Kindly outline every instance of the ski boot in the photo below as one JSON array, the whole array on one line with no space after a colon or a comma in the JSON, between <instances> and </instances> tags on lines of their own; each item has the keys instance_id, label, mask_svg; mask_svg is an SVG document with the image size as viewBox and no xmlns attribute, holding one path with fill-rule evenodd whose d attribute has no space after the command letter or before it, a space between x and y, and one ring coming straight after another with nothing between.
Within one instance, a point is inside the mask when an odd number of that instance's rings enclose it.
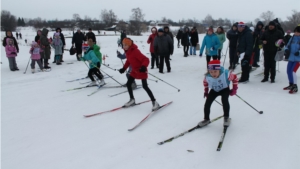
<instances>
[{"instance_id":1,"label":"ski boot","mask_svg":"<svg viewBox=\"0 0 300 169\"><path fill-rule=\"evenodd\" d=\"M153 104L152 111L158 110L160 108L160 104L159 106L158 102L154 101L152 101L152 106Z\"/></svg>"},{"instance_id":2,"label":"ski boot","mask_svg":"<svg viewBox=\"0 0 300 169\"><path fill-rule=\"evenodd\" d=\"M199 128L200 127L203 127L209 124L210 122L210 120L206 119L204 119L204 120L198 123Z\"/></svg>"},{"instance_id":3,"label":"ski boot","mask_svg":"<svg viewBox=\"0 0 300 169\"><path fill-rule=\"evenodd\" d=\"M89 85L86 86L89 87L96 86L96 84L97 86L96 81L92 81Z\"/></svg>"},{"instance_id":4,"label":"ski boot","mask_svg":"<svg viewBox=\"0 0 300 169\"><path fill-rule=\"evenodd\" d=\"M131 98L123 107L129 107L135 105L135 99Z\"/></svg>"}]
</instances>

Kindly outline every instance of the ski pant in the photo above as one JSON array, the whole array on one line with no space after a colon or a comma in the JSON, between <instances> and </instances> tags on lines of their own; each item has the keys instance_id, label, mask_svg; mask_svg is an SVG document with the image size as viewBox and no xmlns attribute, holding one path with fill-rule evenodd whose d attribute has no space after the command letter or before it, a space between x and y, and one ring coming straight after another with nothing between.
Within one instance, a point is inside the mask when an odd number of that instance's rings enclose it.
<instances>
[{"instance_id":1,"label":"ski pant","mask_svg":"<svg viewBox=\"0 0 300 169\"><path fill-rule=\"evenodd\" d=\"M209 62L210 62L212 56L213 60L217 60L217 55L213 55L213 56L208 55L206 57L207 65L207 67Z\"/></svg>"},{"instance_id":2,"label":"ski pant","mask_svg":"<svg viewBox=\"0 0 300 169\"><path fill-rule=\"evenodd\" d=\"M255 48L257 49L254 49L255 54L254 55L254 61L253 65L258 65L258 63L260 59L260 48Z\"/></svg>"},{"instance_id":3,"label":"ski pant","mask_svg":"<svg viewBox=\"0 0 300 169\"><path fill-rule=\"evenodd\" d=\"M230 107L229 102L228 100L230 91L229 88L226 88L218 92L214 91L216 90L211 89L207 97L204 107L204 119L210 120L210 109L213 102L216 98L217 96L221 96L221 100L222 102L224 114L224 118L229 117L229 113Z\"/></svg>"},{"instance_id":4,"label":"ski pant","mask_svg":"<svg viewBox=\"0 0 300 169\"><path fill-rule=\"evenodd\" d=\"M191 46L190 49L190 55L196 55L196 46Z\"/></svg>"},{"instance_id":5,"label":"ski pant","mask_svg":"<svg viewBox=\"0 0 300 169\"><path fill-rule=\"evenodd\" d=\"M222 59L221 58L221 53L222 49L218 49L217 61L218 60Z\"/></svg>"},{"instance_id":6,"label":"ski pant","mask_svg":"<svg viewBox=\"0 0 300 169\"><path fill-rule=\"evenodd\" d=\"M94 77L92 76L95 75L96 75L99 80L101 80L103 77L102 73L100 71L100 64L101 63L97 62L97 67L99 68L94 67L94 68L89 69L88 76L91 80L91 81L95 81Z\"/></svg>"},{"instance_id":7,"label":"ski pant","mask_svg":"<svg viewBox=\"0 0 300 169\"><path fill-rule=\"evenodd\" d=\"M243 58L241 62L241 70L242 68L241 78L239 79L244 80L249 80L249 76L251 67L250 68L249 61L250 63L250 58Z\"/></svg>"},{"instance_id":8,"label":"ski pant","mask_svg":"<svg viewBox=\"0 0 300 169\"><path fill-rule=\"evenodd\" d=\"M189 46L183 46L184 55L188 55Z\"/></svg>"},{"instance_id":9,"label":"ski pant","mask_svg":"<svg viewBox=\"0 0 300 169\"><path fill-rule=\"evenodd\" d=\"M37 60L33 59L31 61L31 68L34 69L35 69L35 63L37 63L41 71L43 68L43 67L40 59Z\"/></svg>"},{"instance_id":10,"label":"ski pant","mask_svg":"<svg viewBox=\"0 0 300 169\"><path fill-rule=\"evenodd\" d=\"M179 49L180 45L180 39L177 38L178 42L178 45L177 45Z\"/></svg>"},{"instance_id":11,"label":"ski pant","mask_svg":"<svg viewBox=\"0 0 300 169\"><path fill-rule=\"evenodd\" d=\"M41 63L44 67L48 66L49 62L48 64L48 59L45 59L41 58Z\"/></svg>"},{"instance_id":12,"label":"ski pant","mask_svg":"<svg viewBox=\"0 0 300 169\"><path fill-rule=\"evenodd\" d=\"M170 63L169 59L170 61L170 55L160 55L160 60L159 71L162 72L163 72L164 66L164 61L165 61L167 68L168 71L171 70Z\"/></svg>"},{"instance_id":13,"label":"ski pant","mask_svg":"<svg viewBox=\"0 0 300 169\"><path fill-rule=\"evenodd\" d=\"M270 53L265 52L264 55L264 78L267 79L269 78L269 73L271 73L270 78L272 80L274 80L276 75L276 60L275 62L274 58L276 54L276 51L275 53L273 52L268 52Z\"/></svg>"},{"instance_id":14,"label":"ski pant","mask_svg":"<svg viewBox=\"0 0 300 169\"><path fill-rule=\"evenodd\" d=\"M9 66L11 70L17 69L17 66L15 57L7 57L9 62Z\"/></svg>"},{"instance_id":15,"label":"ski pant","mask_svg":"<svg viewBox=\"0 0 300 169\"><path fill-rule=\"evenodd\" d=\"M297 84L297 77L296 73L300 65L300 62L295 62L289 61L287 67L287 71L288 79L290 84Z\"/></svg>"},{"instance_id":16,"label":"ski pant","mask_svg":"<svg viewBox=\"0 0 300 169\"><path fill-rule=\"evenodd\" d=\"M234 48L230 47L229 50L229 58L230 66L235 66L237 64L238 58L236 50L236 48Z\"/></svg>"},{"instance_id":17,"label":"ski pant","mask_svg":"<svg viewBox=\"0 0 300 169\"><path fill-rule=\"evenodd\" d=\"M147 93L153 102L154 101L157 100L154 97L152 92L149 88L147 83L147 79L141 79L142 83L142 85L144 89ZM126 84L130 98L134 99L132 87L132 84L135 79L131 76L130 75Z\"/></svg>"},{"instance_id":18,"label":"ski pant","mask_svg":"<svg viewBox=\"0 0 300 169\"><path fill-rule=\"evenodd\" d=\"M80 43L75 43L76 53L77 60L80 60L78 56L78 55L82 55L82 44Z\"/></svg>"},{"instance_id":19,"label":"ski pant","mask_svg":"<svg viewBox=\"0 0 300 169\"><path fill-rule=\"evenodd\" d=\"M151 53L151 67L153 68L155 64L156 61L156 66L158 69L159 65L159 58L155 53Z\"/></svg>"}]
</instances>

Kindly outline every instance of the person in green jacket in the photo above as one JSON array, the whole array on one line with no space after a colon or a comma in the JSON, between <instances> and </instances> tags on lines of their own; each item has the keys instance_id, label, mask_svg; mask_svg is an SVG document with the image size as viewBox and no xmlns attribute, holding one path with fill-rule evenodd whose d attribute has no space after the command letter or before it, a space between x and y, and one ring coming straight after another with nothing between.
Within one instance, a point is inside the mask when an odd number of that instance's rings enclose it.
<instances>
[{"instance_id":1,"label":"person in green jacket","mask_svg":"<svg viewBox=\"0 0 300 169\"><path fill-rule=\"evenodd\" d=\"M221 44L219 48L218 49L218 54L217 59L220 60L221 56L221 52L223 47L223 43L224 43L226 39L224 30L222 26L219 26L217 29L216 34Z\"/></svg>"},{"instance_id":2,"label":"person in green jacket","mask_svg":"<svg viewBox=\"0 0 300 169\"><path fill-rule=\"evenodd\" d=\"M88 61L90 69L89 68L88 76L91 80L92 82L87 86L95 86L97 85L93 75L96 75L100 82L99 84L100 86L105 84L103 77L103 76L100 71L100 68L102 60L102 55L100 52L100 47L94 43L93 39L89 37L88 42L89 47L88 49L84 51L84 56L80 59L83 61Z\"/></svg>"}]
</instances>

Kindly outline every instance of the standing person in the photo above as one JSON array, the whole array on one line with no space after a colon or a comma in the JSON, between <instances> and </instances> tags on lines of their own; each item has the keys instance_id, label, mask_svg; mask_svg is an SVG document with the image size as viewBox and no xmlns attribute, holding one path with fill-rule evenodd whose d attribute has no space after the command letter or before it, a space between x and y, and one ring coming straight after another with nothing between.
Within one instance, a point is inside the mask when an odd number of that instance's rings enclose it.
<instances>
[{"instance_id":1,"label":"standing person","mask_svg":"<svg viewBox=\"0 0 300 169\"><path fill-rule=\"evenodd\" d=\"M73 35L72 42L72 46L73 48L75 43L76 53L77 51L76 56L78 61L80 61L80 59L82 55L82 44L85 40L85 38L80 29L78 29L76 33Z\"/></svg>"},{"instance_id":2,"label":"standing person","mask_svg":"<svg viewBox=\"0 0 300 169\"><path fill-rule=\"evenodd\" d=\"M19 35L20 39L22 39L22 35L20 31Z\"/></svg>"},{"instance_id":3,"label":"standing person","mask_svg":"<svg viewBox=\"0 0 300 169\"><path fill-rule=\"evenodd\" d=\"M40 51L40 47L37 42L33 41L31 47L30 51L29 52L31 55L31 69L32 73L35 73L35 63L37 63L39 67L42 72L44 71L41 61Z\"/></svg>"},{"instance_id":4,"label":"standing person","mask_svg":"<svg viewBox=\"0 0 300 169\"><path fill-rule=\"evenodd\" d=\"M217 59L219 60L221 59L221 55L223 47L223 43L226 41L225 34L224 30L222 26L219 26L217 29L216 34L220 42L220 47L219 45Z\"/></svg>"},{"instance_id":5,"label":"standing person","mask_svg":"<svg viewBox=\"0 0 300 169\"><path fill-rule=\"evenodd\" d=\"M294 29L294 34L293 36L287 44L285 48L285 53L289 53L289 56L287 68L287 73L289 82L289 86L288 86L282 89L286 90L290 90L289 93L292 94L298 92L297 81L297 77L296 73L300 65L300 25Z\"/></svg>"},{"instance_id":6,"label":"standing person","mask_svg":"<svg viewBox=\"0 0 300 169\"><path fill-rule=\"evenodd\" d=\"M63 43L61 39L60 34L59 32L58 32L54 34L54 39L51 44L52 48L53 47L55 51L54 53L55 55L55 60L57 65L61 65L61 58L63 49L62 46L63 48Z\"/></svg>"},{"instance_id":7,"label":"standing person","mask_svg":"<svg viewBox=\"0 0 300 169\"><path fill-rule=\"evenodd\" d=\"M238 31L239 33L237 51L237 55L241 57L241 66L242 70L241 79L240 77L239 83L245 83L249 81L250 67L250 61L253 49L253 39L252 32L249 28L249 27L244 24L244 22L239 22L238 25Z\"/></svg>"},{"instance_id":8,"label":"standing person","mask_svg":"<svg viewBox=\"0 0 300 169\"><path fill-rule=\"evenodd\" d=\"M183 47L184 55L184 57L187 57L188 56L188 52L190 43L189 38L189 28L187 27L185 27L181 38L181 43Z\"/></svg>"},{"instance_id":9,"label":"standing person","mask_svg":"<svg viewBox=\"0 0 300 169\"><path fill-rule=\"evenodd\" d=\"M19 36L18 32L17 31L16 34L17 40Z\"/></svg>"},{"instance_id":10,"label":"standing person","mask_svg":"<svg viewBox=\"0 0 300 169\"><path fill-rule=\"evenodd\" d=\"M203 81L204 89L204 96L206 100L204 107L204 120L200 122L199 123L198 125L202 127L209 124L210 122L210 108L213 102L216 98L216 97L221 96L222 106L223 104L224 118L224 126L229 126L230 121L229 119L229 115L230 105L228 99L230 94L230 96L232 96L236 95L238 87L238 80L236 75L223 68L220 64L220 60L213 60L209 62L208 67L208 74L207 72ZM233 85L232 89L231 90L229 89L230 81L232 81ZM211 89L209 92L209 88Z\"/></svg>"},{"instance_id":11,"label":"standing person","mask_svg":"<svg viewBox=\"0 0 300 169\"><path fill-rule=\"evenodd\" d=\"M177 46L179 49L180 45L180 41L182 37L183 32L181 27L178 31L177 36L176 34L176 38L178 42Z\"/></svg>"},{"instance_id":12,"label":"standing person","mask_svg":"<svg viewBox=\"0 0 300 169\"><path fill-rule=\"evenodd\" d=\"M63 60L63 56L64 50L66 43L65 42L65 38L62 32L61 28L57 27L59 28L56 28L56 33L59 33L60 37L60 41L61 40L63 44L62 49L62 53L60 57L60 62L65 62ZM56 63L56 59L54 56L54 60L53 63ZM53 38L54 38L55 34L54 32Z\"/></svg>"},{"instance_id":13,"label":"standing person","mask_svg":"<svg viewBox=\"0 0 300 169\"><path fill-rule=\"evenodd\" d=\"M252 65L254 67L261 67L258 64L260 57L259 59L260 55L260 46L262 45L262 41L260 40L261 38L262 37L264 24L260 21L258 21L256 25L255 29L253 33L254 47L254 61Z\"/></svg>"},{"instance_id":14,"label":"standing person","mask_svg":"<svg viewBox=\"0 0 300 169\"><path fill-rule=\"evenodd\" d=\"M237 46L238 34L237 27L238 23L234 23L231 28L227 33L226 35L228 40L229 40L229 63L230 65L228 69L230 69L234 70L236 66L238 60L237 51Z\"/></svg>"},{"instance_id":15,"label":"standing person","mask_svg":"<svg viewBox=\"0 0 300 169\"><path fill-rule=\"evenodd\" d=\"M171 31L170 33L170 30L168 26L165 26L164 29L164 33L170 36L171 39L174 45L174 37L172 33Z\"/></svg>"},{"instance_id":16,"label":"standing person","mask_svg":"<svg viewBox=\"0 0 300 169\"><path fill-rule=\"evenodd\" d=\"M17 49L14 43L14 40L11 38L7 38L5 39L6 41L5 50L7 58L8 58L10 70L13 71L19 70L17 66L15 57L17 56Z\"/></svg>"},{"instance_id":17,"label":"standing person","mask_svg":"<svg viewBox=\"0 0 300 169\"><path fill-rule=\"evenodd\" d=\"M159 68L159 58L156 54L154 48L154 40L155 38L158 34L157 29L156 27L152 27L151 30L152 34L150 35L149 36L147 42L149 44L150 44L151 61L151 69L153 69L155 64L156 61L156 67Z\"/></svg>"},{"instance_id":18,"label":"standing person","mask_svg":"<svg viewBox=\"0 0 300 169\"><path fill-rule=\"evenodd\" d=\"M42 30L38 30L37 33L37 35L35 37L35 42L39 43L37 44L40 45L40 37L42 32L40 31Z\"/></svg>"},{"instance_id":19,"label":"standing person","mask_svg":"<svg viewBox=\"0 0 300 169\"><path fill-rule=\"evenodd\" d=\"M86 39L86 41L91 38L92 38L93 42L96 43L96 38L94 33L93 33L91 28L87 29L89 30L88 34L87 32L85 37Z\"/></svg>"},{"instance_id":20,"label":"standing person","mask_svg":"<svg viewBox=\"0 0 300 169\"><path fill-rule=\"evenodd\" d=\"M51 51L51 50L50 46L51 42L52 41L47 38L49 30L45 28L43 28L40 38L41 48L42 46L43 52L41 52L42 55L41 56L42 61L43 59L42 64L44 61L44 67L45 69L49 69L52 68L47 65L49 65L48 60L50 59Z\"/></svg>"},{"instance_id":21,"label":"standing person","mask_svg":"<svg viewBox=\"0 0 300 169\"><path fill-rule=\"evenodd\" d=\"M287 45L289 41L292 36L290 35L291 31L289 29L287 32L287 35L284 36L284 41L285 45ZM289 57L288 55L285 55L285 61L288 61Z\"/></svg>"},{"instance_id":22,"label":"standing person","mask_svg":"<svg viewBox=\"0 0 300 169\"><path fill-rule=\"evenodd\" d=\"M13 37L12 31L8 30L7 32L6 30L6 37L4 37L2 44L4 48L7 44L7 43L6 39L9 38L13 40L13 43L17 51L17 53L19 53L19 49L17 41L15 38L16 37Z\"/></svg>"},{"instance_id":23,"label":"standing person","mask_svg":"<svg viewBox=\"0 0 300 169\"><path fill-rule=\"evenodd\" d=\"M194 28L192 28L190 34L190 41L191 45L190 50L190 55L196 55L196 47L199 42L198 33L196 29Z\"/></svg>"},{"instance_id":24,"label":"standing person","mask_svg":"<svg viewBox=\"0 0 300 169\"><path fill-rule=\"evenodd\" d=\"M169 62L170 57L173 53L173 47L174 47L172 39L168 36L170 35L165 34L163 30L160 28L158 31L158 35L154 40L154 50L157 56L160 56L159 71L159 73L163 73L164 64L164 60L165 61L167 68L167 72L171 72L170 61Z\"/></svg>"},{"instance_id":25,"label":"standing person","mask_svg":"<svg viewBox=\"0 0 300 169\"><path fill-rule=\"evenodd\" d=\"M132 82L136 79L141 79L143 88L147 93L151 99L153 107L152 106L152 111L159 109L159 105L154 96L152 92L149 88L147 82L148 75L147 72L147 67L149 64L149 60L146 56L142 54L138 48L133 42L132 40L128 38L124 38L122 44L123 42L123 47L126 54L127 59L125 64L124 64L123 68L119 69L119 73L124 73L126 69L130 66L132 67L132 70L130 74L129 78L127 82L127 87L130 98L129 102L128 102L123 106L126 107L135 106L135 100L131 86Z\"/></svg>"},{"instance_id":26,"label":"standing person","mask_svg":"<svg viewBox=\"0 0 300 169\"><path fill-rule=\"evenodd\" d=\"M218 49L221 44L218 38L213 32L213 28L211 27L210 26L202 42L202 43L200 51L200 55L198 56L202 57L202 54L205 47L206 49L205 55L206 53L207 66L211 59L212 56L213 60L217 60Z\"/></svg>"},{"instance_id":27,"label":"standing person","mask_svg":"<svg viewBox=\"0 0 300 169\"><path fill-rule=\"evenodd\" d=\"M271 81L271 83L275 83L276 69L276 65L275 56L278 50L278 47L274 45L276 41L284 38L282 32L276 29L276 24L274 21L270 21L269 23L268 30L265 31L262 36L261 39L263 41L264 59L264 77L262 81L260 82L264 82L268 81L269 77L269 73L271 73L270 77Z\"/></svg>"},{"instance_id":28,"label":"standing person","mask_svg":"<svg viewBox=\"0 0 300 169\"><path fill-rule=\"evenodd\" d=\"M122 41L123 43L123 39L127 37L126 32L126 30L123 30L121 33L120 37L121 41L120 40L122 48L124 47L122 45L123 45Z\"/></svg>"}]
</instances>

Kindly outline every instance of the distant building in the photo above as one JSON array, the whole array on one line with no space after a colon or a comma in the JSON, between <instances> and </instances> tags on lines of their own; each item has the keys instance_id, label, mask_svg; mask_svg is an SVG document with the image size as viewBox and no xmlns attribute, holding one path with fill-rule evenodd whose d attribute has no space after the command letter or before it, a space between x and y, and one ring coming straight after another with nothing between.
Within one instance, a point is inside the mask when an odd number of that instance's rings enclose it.
<instances>
[{"instance_id":1,"label":"distant building","mask_svg":"<svg viewBox=\"0 0 300 169\"><path fill-rule=\"evenodd\" d=\"M157 26L161 27L170 26L171 26L169 23L165 22L159 22L158 24L157 22Z\"/></svg>"}]
</instances>

